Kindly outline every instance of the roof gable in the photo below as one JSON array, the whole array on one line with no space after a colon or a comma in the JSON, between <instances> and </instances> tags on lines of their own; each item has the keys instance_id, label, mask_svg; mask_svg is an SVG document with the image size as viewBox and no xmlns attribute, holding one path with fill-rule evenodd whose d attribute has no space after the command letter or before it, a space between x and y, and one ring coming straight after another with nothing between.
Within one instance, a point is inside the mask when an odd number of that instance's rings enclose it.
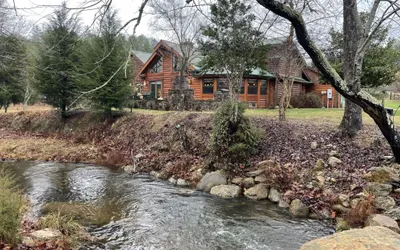
<instances>
[{"instance_id":1,"label":"roof gable","mask_svg":"<svg viewBox=\"0 0 400 250\"><path fill-rule=\"evenodd\" d=\"M149 58L151 57L152 53L150 53L142 51L132 50L132 52L131 53L137 57L142 63L146 63Z\"/></svg>"}]
</instances>

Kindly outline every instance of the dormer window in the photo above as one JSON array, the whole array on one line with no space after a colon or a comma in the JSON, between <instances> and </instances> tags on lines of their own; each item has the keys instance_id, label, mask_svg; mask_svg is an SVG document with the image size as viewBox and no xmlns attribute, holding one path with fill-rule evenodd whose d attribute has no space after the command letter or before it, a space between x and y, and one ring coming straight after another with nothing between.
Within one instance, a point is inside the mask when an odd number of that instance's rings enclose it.
<instances>
[{"instance_id":1,"label":"dormer window","mask_svg":"<svg viewBox=\"0 0 400 250\"><path fill-rule=\"evenodd\" d=\"M162 71L162 59L164 58L160 57L159 57L157 61L150 70L151 73L161 73Z\"/></svg>"}]
</instances>

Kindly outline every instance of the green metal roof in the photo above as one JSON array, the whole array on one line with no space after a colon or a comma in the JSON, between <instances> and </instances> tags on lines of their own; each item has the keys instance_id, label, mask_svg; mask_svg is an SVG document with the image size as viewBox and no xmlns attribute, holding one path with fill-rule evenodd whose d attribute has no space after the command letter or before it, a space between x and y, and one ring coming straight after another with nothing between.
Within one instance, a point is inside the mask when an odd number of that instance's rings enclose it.
<instances>
[{"instance_id":1,"label":"green metal roof","mask_svg":"<svg viewBox=\"0 0 400 250\"><path fill-rule=\"evenodd\" d=\"M249 73L244 75L247 76L254 76L268 78L275 78L275 76L267 71L260 68L256 68ZM202 72L200 68L195 66L194 75L198 76L209 75L226 75L226 71L216 72L218 71L210 71Z\"/></svg>"}]
</instances>

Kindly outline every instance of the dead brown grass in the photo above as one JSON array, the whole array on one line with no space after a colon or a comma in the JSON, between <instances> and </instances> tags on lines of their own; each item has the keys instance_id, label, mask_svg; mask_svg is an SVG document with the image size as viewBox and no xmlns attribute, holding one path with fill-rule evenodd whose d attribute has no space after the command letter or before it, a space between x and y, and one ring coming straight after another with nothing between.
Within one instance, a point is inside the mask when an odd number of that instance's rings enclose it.
<instances>
[{"instance_id":1,"label":"dead brown grass","mask_svg":"<svg viewBox=\"0 0 400 250\"><path fill-rule=\"evenodd\" d=\"M74 144L64 140L48 138L9 138L5 139L0 139L0 158L5 159L14 159L37 160L48 161L69 162L73 162L94 163L96 158L96 148L87 144Z\"/></svg>"},{"instance_id":2,"label":"dead brown grass","mask_svg":"<svg viewBox=\"0 0 400 250\"><path fill-rule=\"evenodd\" d=\"M363 227L365 220L375 212L373 203L375 197L371 195L370 194L367 198L357 203L358 204L345 215L345 219L351 227Z\"/></svg>"}]
</instances>

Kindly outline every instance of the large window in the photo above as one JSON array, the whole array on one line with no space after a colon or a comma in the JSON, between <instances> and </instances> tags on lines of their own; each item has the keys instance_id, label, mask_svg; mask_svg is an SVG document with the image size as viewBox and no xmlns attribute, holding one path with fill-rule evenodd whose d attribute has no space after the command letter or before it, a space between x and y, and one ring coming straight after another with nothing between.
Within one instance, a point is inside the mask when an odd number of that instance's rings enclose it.
<instances>
[{"instance_id":1,"label":"large window","mask_svg":"<svg viewBox=\"0 0 400 250\"><path fill-rule=\"evenodd\" d=\"M162 63L163 59L162 57L159 57L157 61L153 66L150 71L152 73L161 73L162 71L162 65L163 67Z\"/></svg>"},{"instance_id":2,"label":"large window","mask_svg":"<svg viewBox=\"0 0 400 250\"><path fill-rule=\"evenodd\" d=\"M248 82L248 94L258 94L258 80L256 79L249 79Z\"/></svg>"},{"instance_id":3,"label":"large window","mask_svg":"<svg viewBox=\"0 0 400 250\"><path fill-rule=\"evenodd\" d=\"M266 80L261 80L260 83L260 95L267 95L268 89L268 81Z\"/></svg>"},{"instance_id":4,"label":"large window","mask_svg":"<svg viewBox=\"0 0 400 250\"><path fill-rule=\"evenodd\" d=\"M228 80L224 78L219 78L217 82L217 90L223 92L228 92L229 90L228 84Z\"/></svg>"},{"instance_id":5,"label":"large window","mask_svg":"<svg viewBox=\"0 0 400 250\"><path fill-rule=\"evenodd\" d=\"M151 97L155 99L161 98L162 96L162 82L160 81L152 81L154 82L150 82L151 92Z\"/></svg>"},{"instance_id":6,"label":"large window","mask_svg":"<svg viewBox=\"0 0 400 250\"><path fill-rule=\"evenodd\" d=\"M214 79L203 79L203 86L202 91L203 89L203 94L213 94L214 92Z\"/></svg>"}]
</instances>

